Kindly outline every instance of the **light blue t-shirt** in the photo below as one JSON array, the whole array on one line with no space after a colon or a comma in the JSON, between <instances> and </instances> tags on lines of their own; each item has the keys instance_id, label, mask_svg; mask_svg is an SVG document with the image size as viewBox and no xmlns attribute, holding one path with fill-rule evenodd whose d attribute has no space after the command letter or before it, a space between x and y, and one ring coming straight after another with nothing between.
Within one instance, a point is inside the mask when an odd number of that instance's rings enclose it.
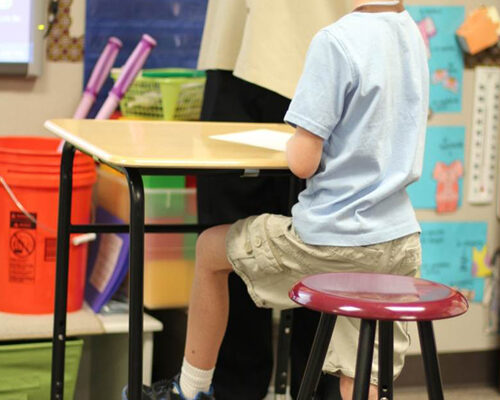
<instances>
[{"instance_id":1,"label":"light blue t-shirt","mask_svg":"<svg viewBox=\"0 0 500 400\"><path fill-rule=\"evenodd\" d=\"M324 139L322 156L318 170L307 182L307 187L301 194L292 211L294 228L304 242L315 245L360 246L384 242L421 231L405 187L421 177L429 97L429 76L426 48L417 26L406 11L401 13L393 12L371 13L353 12L317 33L310 45L303 72L285 119L288 124L301 127Z\"/></svg>"}]
</instances>

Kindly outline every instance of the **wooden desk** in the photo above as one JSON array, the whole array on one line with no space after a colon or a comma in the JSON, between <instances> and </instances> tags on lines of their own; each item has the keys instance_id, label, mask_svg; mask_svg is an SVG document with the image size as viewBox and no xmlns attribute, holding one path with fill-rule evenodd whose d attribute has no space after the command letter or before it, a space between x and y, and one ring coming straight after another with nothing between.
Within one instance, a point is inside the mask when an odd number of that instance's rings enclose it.
<instances>
[{"instance_id":1,"label":"wooden desk","mask_svg":"<svg viewBox=\"0 0 500 400\"><path fill-rule=\"evenodd\" d=\"M245 145L222 142L208 138L212 135L259 129L272 129L291 133L293 129L284 124L223 123L215 122L114 121L113 121L79 120L50 120L45 123L45 127L71 144L78 149L95 157L101 161L116 167L204 169L288 169L284 153Z\"/></svg>"},{"instance_id":2,"label":"wooden desk","mask_svg":"<svg viewBox=\"0 0 500 400\"><path fill-rule=\"evenodd\" d=\"M129 369L129 400L141 400L142 376L143 276L144 232L191 232L204 230L202 225L144 225L144 191L142 175L168 175L214 173L226 173L244 175L289 174L284 153L243 145L228 143L210 139L210 135L264 128L292 132L291 128L282 124L264 124L197 122L103 121L91 120L50 120L45 123L45 127L65 140L62 154L59 204L55 310L54 320L51 400L63 399L64 355L66 332L67 277L69 250L69 237L71 233L96 232L100 233L119 232L130 232L130 314ZM123 172L128 180L131 201L130 214L130 225L72 225L70 219L73 158L76 149L93 156L97 161L105 163Z\"/></svg>"}]
</instances>

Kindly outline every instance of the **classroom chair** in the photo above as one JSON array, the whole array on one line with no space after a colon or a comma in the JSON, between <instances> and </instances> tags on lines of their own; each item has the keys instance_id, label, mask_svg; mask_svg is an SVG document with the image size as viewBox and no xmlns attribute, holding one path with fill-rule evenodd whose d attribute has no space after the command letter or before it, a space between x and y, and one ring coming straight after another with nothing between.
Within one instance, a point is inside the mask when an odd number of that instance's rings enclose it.
<instances>
[{"instance_id":1,"label":"classroom chair","mask_svg":"<svg viewBox=\"0 0 500 400\"><path fill-rule=\"evenodd\" d=\"M366 273L328 273L314 275L304 278L294 285L289 294L290 298L298 304L321 313L321 317L299 392L298 400L311 400L316 388L321 373L323 364L338 315L362 319L361 323L357 354L353 400L364 400L368 399L376 326L378 320L379 327L379 384L378 388L380 400L393 400L393 321L417 321L425 372L428 396L432 400L443 400L443 392L433 330L432 321L459 316L467 311L468 303L464 296L457 291L444 285L426 280L404 276Z\"/></svg>"}]
</instances>

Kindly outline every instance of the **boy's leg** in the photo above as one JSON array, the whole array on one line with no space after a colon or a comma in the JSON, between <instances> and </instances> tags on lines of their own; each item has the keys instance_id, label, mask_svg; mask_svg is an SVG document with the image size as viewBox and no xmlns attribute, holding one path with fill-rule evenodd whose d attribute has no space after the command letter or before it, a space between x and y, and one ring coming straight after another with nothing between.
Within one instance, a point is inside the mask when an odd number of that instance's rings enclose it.
<instances>
[{"instance_id":1,"label":"boy's leg","mask_svg":"<svg viewBox=\"0 0 500 400\"><path fill-rule=\"evenodd\" d=\"M273 367L272 336L272 313L270 309L258 308L251 299L245 285L237 275L229 274L229 289L231 306L226 332L220 350L213 382L214 389L217 400L261 400L267 393ZM240 219L266 212L286 213L288 209L288 177L264 177L245 179L236 176L200 175L197 179L198 213L199 222L203 224L221 224L232 223ZM201 119L207 121L270 122L281 122L291 100L233 76L232 71L208 70ZM255 100L263 92L269 92L275 96L264 104ZM271 110L264 115L262 109Z\"/></svg>"},{"instance_id":2,"label":"boy's leg","mask_svg":"<svg viewBox=\"0 0 500 400\"><path fill-rule=\"evenodd\" d=\"M354 379L350 377L344 376L346 375L341 375L340 380L340 389L341 395L343 400L351 400L353 396L354 383ZM369 390L369 395L368 400L378 400L378 386L371 384Z\"/></svg>"},{"instance_id":3,"label":"boy's leg","mask_svg":"<svg viewBox=\"0 0 500 400\"><path fill-rule=\"evenodd\" d=\"M226 254L226 235L231 225L222 225L205 230L199 237L196 246L196 257L194 278L188 312L187 336L183 363L180 378L176 377L169 381L161 381L153 384L154 398L173 400L214 400L213 394L210 389L217 357L226 328L228 319L229 307L228 278L233 266L228 262Z\"/></svg>"},{"instance_id":4,"label":"boy's leg","mask_svg":"<svg viewBox=\"0 0 500 400\"><path fill-rule=\"evenodd\" d=\"M226 257L225 238L230 225L222 225L210 229L202 233L198 240L196 248L196 262L195 273L189 306L187 334L185 350L185 359L194 367L206 370L214 368L219 350L225 331L227 323L229 306L228 285L228 275L232 271L232 267Z\"/></svg>"}]
</instances>

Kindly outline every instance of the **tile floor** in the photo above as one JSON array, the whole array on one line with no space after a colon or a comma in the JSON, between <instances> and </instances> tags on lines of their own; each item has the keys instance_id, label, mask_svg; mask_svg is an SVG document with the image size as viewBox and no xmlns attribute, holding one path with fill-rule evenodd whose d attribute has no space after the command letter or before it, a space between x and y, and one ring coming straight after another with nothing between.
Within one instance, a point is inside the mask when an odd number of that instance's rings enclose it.
<instances>
[{"instance_id":1,"label":"tile floor","mask_svg":"<svg viewBox=\"0 0 500 400\"><path fill-rule=\"evenodd\" d=\"M484 387L456 387L445 389L444 396L446 400L500 400L500 391L492 387ZM396 388L394 394L394 400L428 400L426 389L422 386L417 388ZM274 400L274 396L270 394L263 400ZM290 398L286 399L290 400Z\"/></svg>"},{"instance_id":2,"label":"tile floor","mask_svg":"<svg viewBox=\"0 0 500 400\"><path fill-rule=\"evenodd\" d=\"M496 400L500 399L500 393L496 388L490 387L455 387L453 388L445 389L444 396L446 400ZM394 398L398 400L426 400L428 399L425 388L403 388L405 389L398 388L395 392Z\"/></svg>"}]
</instances>

